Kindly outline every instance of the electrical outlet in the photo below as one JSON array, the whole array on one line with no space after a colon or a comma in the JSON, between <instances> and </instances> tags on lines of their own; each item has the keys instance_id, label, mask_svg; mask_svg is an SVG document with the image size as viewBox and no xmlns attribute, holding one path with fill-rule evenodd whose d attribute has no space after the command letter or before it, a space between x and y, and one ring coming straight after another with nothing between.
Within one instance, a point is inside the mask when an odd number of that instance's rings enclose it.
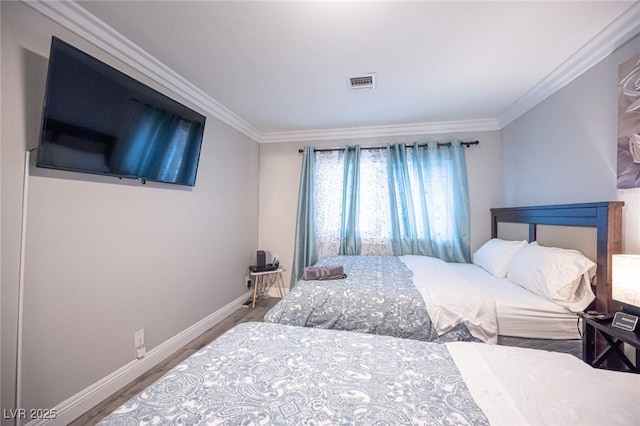
<instances>
[{"instance_id":1,"label":"electrical outlet","mask_svg":"<svg viewBox=\"0 0 640 426\"><path fill-rule=\"evenodd\" d=\"M144 347L140 347L142 348L136 348L135 353L137 359L143 359L146 353L146 348Z\"/></svg>"},{"instance_id":2,"label":"electrical outlet","mask_svg":"<svg viewBox=\"0 0 640 426\"><path fill-rule=\"evenodd\" d=\"M140 348L144 346L144 329L142 329L135 332L134 341L135 339L135 348Z\"/></svg>"},{"instance_id":3,"label":"electrical outlet","mask_svg":"<svg viewBox=\"0 0 640 426\"><path fill-rule=\"evenodd\" d=\"M252 284L252 281L250 277L248 276L246 276L246 284L248 288L251 288Z\"/></svg>"}]
</instances>

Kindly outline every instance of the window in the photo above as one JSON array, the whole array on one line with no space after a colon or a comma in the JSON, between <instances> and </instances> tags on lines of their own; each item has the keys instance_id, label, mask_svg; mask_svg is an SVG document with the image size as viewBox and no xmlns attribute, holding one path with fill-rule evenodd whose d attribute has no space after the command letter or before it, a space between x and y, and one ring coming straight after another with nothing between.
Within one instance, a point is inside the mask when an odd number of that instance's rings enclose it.
<instances>
[{"instance_id":1,"label":"window","mask_svg":"<svg viewBox=\"0 0 640 426\"><path fill-rule=\"evenodd\" d=\"M396 145L392 149L403 149L402 155L389 157L389 149L361 149L359 168L360 180L358 223L362 255L422 254L433 255L449 260L447 246L453 245L460 236L458 230L459 209L469 210L466 204L466 171L463 186L457 186L451 149L442 147L419 148ZM315 187L316 207L317 257L339 254L341 227L343 212L344 152L340 150L316 152L316 176ZM455 203L460 197L459 192L463 192L463 207ZM394 215L401 225L394 230ZM408 254L407 249L397 249L398 245L411 247ZM464 211L462 217L468 223L468 212ZM402 182L404 176L408 176L408 182ZM395 199L391 201L391 194L395 194ZM466 236L468 242L468 230Z\"/></svg>"}]
</instances>

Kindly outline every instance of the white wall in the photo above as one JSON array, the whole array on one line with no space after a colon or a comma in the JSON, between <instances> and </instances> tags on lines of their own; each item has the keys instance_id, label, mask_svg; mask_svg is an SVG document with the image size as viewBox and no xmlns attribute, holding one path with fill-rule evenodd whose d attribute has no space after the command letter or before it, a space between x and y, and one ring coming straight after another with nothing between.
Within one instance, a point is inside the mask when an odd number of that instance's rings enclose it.
<instances>
[{"instance_id":1,"label":"white wall","mask_svg":"<svg viewBox=\"0 0 640 426\"><path fill-rule=\"evenodd\" d=\"M245 278L247 267L255 258L258 236L258 143L208 115L195 188L148 183L30 168L27 222L24 307L23 408L51 408L134 360L134 332L144 327L148 352L246 293ZM26 150L37 145L51 36L55 35L188 105L189 104L21 3L1 2L2 105L1 186L2 206L2 408L14 408L16 329L23 163Z\"/></svg>"},{"instance_id":2,"label":"white wall","mask_svg":"<svg viewBox=\"0 0 640 426\"><path fill-rule=\"evenodd\" d=\"M31 169L26 247L24 388L22 408L50 408L133 360L133 332L145 327L147 350L156 346L245 293L246 266L254 261L256 247L279 255L284 267L291 269L301 157L297 150L306 143L258 144L212 117L208 117L197 185L193 190L89 176ZM614 200L624 200L624 250L640 254L640 190L616 190L617 65L640 51L638 37L500 132L493 132L316 142L307 144L319 147L334 147L349 144L373 145L430 140L445 140L450 136L480 140L480 145L466 150L471 203L471 250L475 249L490 237L489 216L490 207ZM2 115L0 171L1 175L1 346L2 408L13 406L22 180L24 152L37 142L50 38L55 35L162 91L161 87L18 2L1 2Z\"/></svg>"},{"instance_id":3,"label":"white wall","mask_svg":"<svg viewBox=\"0 0 640 426\"><path fill-rule=\"evenodd\" d=\"M502 130L502 180L505 206L585 202L620 200L625 202L623 213L623 252L640 253L640 188L621 190L616 190L617 166L617 95L618 65L640 51L639 35L605 59Z\"/></svg>"},{"instance_id":4,"label":"white wall","mask_svg":"<svg viewBox=\"0 0 640 426\"><path fill-rule=\"evenodd\" d=\"M318 147L342 147L346 145L377 146L399 142L409 143L433 140L445 141L454 137L464 140L479 140L481 145L469 147L466 151L466 158L468 173L471 225L471 248L472 252L490 238L490 207L501 207L500 160L500 143L499 132L479 132L447 135L387 137L355 139L340 141L322 141L303 143L286 143L260 144L260 196L259 247L279 256L282 264L287 270L284 276L285 286L290 284L290 271L293 259L298 192L302 157L297 150L307 145Z\"/></svg>"}]
</instances>

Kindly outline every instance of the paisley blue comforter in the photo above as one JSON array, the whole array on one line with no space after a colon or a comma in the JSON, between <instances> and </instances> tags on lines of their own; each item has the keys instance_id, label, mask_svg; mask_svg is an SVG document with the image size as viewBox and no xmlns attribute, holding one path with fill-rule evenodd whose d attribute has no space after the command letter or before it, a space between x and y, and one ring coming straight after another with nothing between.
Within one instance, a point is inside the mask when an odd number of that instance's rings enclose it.
<instances>
[{"instance_id":1,"label":"paisley blue comforter","mask_svg":"<svg viewBox=\"0 0 640 426\"><path fill-rule=\"evenodd\" d=\"M99 425L202 425L206 424L245 425L371 425L375 424L412 425L489 425L488 420L471 395L446 345L381 336L262 323L244 323L229 331L170 371L156 382L102 420Z\"/></svg>"},{"instance_id":2,"label":"paisley blue comforter","mask_svg":"<svg viewBox=\"0 0 640 426\"><path fill-rule=\"evenodd\" d=\"M464 324L457 325L447 332L441 335L436 331L428 314L423 297L413 283L411 270L396 256L330 256L319 260L316 266L343 265L347 278L338 280L312 281L300 280L287 296L272 308L265 316L264 322L311 327L344 330L438 342L459 341L480 341L472 335Z\"/></svg>"}]
</instances>

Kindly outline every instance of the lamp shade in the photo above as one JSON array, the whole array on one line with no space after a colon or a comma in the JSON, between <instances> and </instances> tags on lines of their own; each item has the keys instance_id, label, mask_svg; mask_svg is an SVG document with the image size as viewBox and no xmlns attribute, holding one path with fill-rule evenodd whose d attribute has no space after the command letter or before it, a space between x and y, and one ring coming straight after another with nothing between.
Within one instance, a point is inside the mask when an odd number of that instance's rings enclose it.
<instances>
[{"instance_id":1,"label":"lamp shade","mask_svg":"<svg viewBox=\"0 0 640 426\"><path fill-rule=\"evenodd\" d=\"M617 254L612 256L612 299L616 301L635 308L640 308L640 255L622 254Z\"/></svg>"}]
</instances>

